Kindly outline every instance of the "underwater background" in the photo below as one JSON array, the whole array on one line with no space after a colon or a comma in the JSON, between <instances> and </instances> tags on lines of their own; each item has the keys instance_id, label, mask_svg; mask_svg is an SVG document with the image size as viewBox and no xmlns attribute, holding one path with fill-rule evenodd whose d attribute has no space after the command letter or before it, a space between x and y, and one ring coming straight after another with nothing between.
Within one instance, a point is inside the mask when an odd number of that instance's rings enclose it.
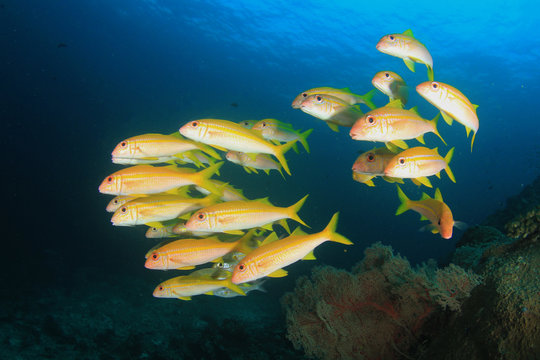
<instances>
[{"instance_id":1,"label":"underwater background","mask_svg":"<svg viewBox=\"0 0 540 360\"><path fill-rule=\"evenodd\" d=\"M414 265L432 258L446 265L463 232L456 229L450 241L417 229L422 225L415 214L394 215L399 203L394 185L380 181L372 188L351 180L351 167L358 154L373 148L373 143L352 141L346 128L334 133L322 121L290 107L293 99L304 90L320 86L347 87L361 95L372 89L371 79L378 70L393 70L402 76L411 89L408 107L416 105L425 119L432 119L439 111L413 91L416 84L427 80L424 65L418 64L415 73L409 71L400 59L377 52L375 45L382 36L411 29L433 55L435 79L458 87L478 108L480 126L472 153L463 126L439 123L439 130L449 146L445 148L431 133L425 141L439 147L441 155L455 145L451 166L458 183L451 183L445 174L431 182L440 189L455 218L473 227L504 206L508 197L518 194L540 174L538 107L540 62L538 3L527 1L454 1L450 3L387 1L383 3L350 1L323 2L253 1L18 1L0 2L2 125L2 145L7 155L3 173L5 196L3 291L0 322L5 335L0 344L9 358L228 358L253 358L255 349L267 348L268 358L304 358L285 338L285 322L279 299L294 288L296 279L320 264L349 269L363 258L365 248L378 241L390 246ZM275 205L286 206L310 194L299 215L315 232L323 229L334 212L340 211L338 231L355 243L350 248L327 243L314 250L318 260L299 262L288 267L289 276L265 282L266 293L254 292L247 297L228 299L200 296L188 302L152 298L153 287L173 274L144 269L144 255L156 242L144 237L144 227L113 228L105 208L110 198L97 192L101 180L119 167L111 163L110 152L121 139L144 133L172 133L191 119L212 118L233 120L276 118L300 129L315 129L308 139L312 153L286 154L292 176L246 174L242 168L226 162L219 176L242 190L249 199L268 197ZM407 182L402 187L410 198L419 198L424 189ZM387 97L378 92L373 100L378 107L387 103ZM256 323L260 333L247 331L243 323Z\"/></svg>"}]
</instances>

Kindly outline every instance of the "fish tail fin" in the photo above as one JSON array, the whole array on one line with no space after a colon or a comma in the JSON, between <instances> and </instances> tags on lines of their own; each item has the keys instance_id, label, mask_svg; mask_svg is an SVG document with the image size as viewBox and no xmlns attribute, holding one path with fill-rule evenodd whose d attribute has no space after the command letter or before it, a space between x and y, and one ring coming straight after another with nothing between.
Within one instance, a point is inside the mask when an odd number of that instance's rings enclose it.
<instances>
[{"instance_id":1,"label":"fish tail fin","mask_svg":"<svg viewBox=\"0 0 540 360\"><path fill-rule=\"evenodd\" d=\"M309 129L304 132L299 134L299 140L303 146L307 153L310 153L310 149L308 144L307 141L307 137L312 133L313 129Z\"/></svg>"},{"instance_id":2,"label":"fish tail fin","mask_svg":"<svg viewBox=\"0 0 540 360\"><path fill-rule=\"evenodd\" d=\"M210 179L214 174L218 172L219 168L223 165L224 162L219 162L197 173L193 174L194 178L194 183L211 192L218 195L223 195L223 188L218 188L215 184L210 181Z\"/></svg>"},{"instance_id":3,"label":"fish tail fin","mask_svg":"<svg viewBox=\"0 0 540 360\"><path fill-rule=\"evenodd\" d=\"M296 203L287 208L288 214L290 219L294 220L307 227L309 227L297 214L303 205L309 194L308 194Z\"/></svg>"},{"instance_id":4,"label":"fish tail fin","mask_svg":"<svg viewBox=\"0 0 540 360\"><path fill-rule=\"evenodd\" d=\"M455 183L456 183L456 180L450 167L449 164L453 156L455 147L454 149L454 147L450 149L444 159L444 160L446 163L447 164L445 170L450 179Z\"/></svg>"},{"instance_id":5,"label":"fish tail fin","mask_svg":"<svg viewBox=\"0 0 540 360\"><path fill-rule=\"evenodd\" d=\"M294 140L292 141L287 143L279 146L276 146L275 150L274 155L278 160L288 175L291 175L287 162L284 155L287 151L291 149L296 142L298 140Z\"/></svg>"},{"instance_id":6,"label":"fish tail fin","mask_svg":"<svg viewBox=\"0 0 540 360\"><path fill-rule=\"evenodd\" d=\"M447 144L440 134L437 127L438 122L440 115L440 113L438 113L431 121L431 122L433 125L433 133L438 136L445 145L447 145Z\"/></svg>"},{"instance_id":7,"label":"fish tail fin","mask_svg":"<svg viewBox=\"0 0 540 360\"><path fill-rule=\"evenodd\" d=\"M241 295L245 296L246 294L240 287L232 282L231 278L226 279L222 280L223 284L223 286Z\"/></svg>"},{"instance_id":8,"label":"fish tail fin","mask_svg":"<svg viewBox=\"0 0 540 360\"><path fill-rule=\"evenodd\" d=\"M399 215L403 213L408 210L409 210L409 204L410 200L409 199L401 189L399 186L395 186L397 187L398 195L400 201L400 205L396 211L395 215Z\"/></svg>"},{"instance_id":9,"label":"fish tail fin","mask_svg":"<svg viewBox=\"0 0 540 360\"><path fill-rule=\"evenodd\" d=\"M198 148L205 153L216 159L221 160L221 156L211 147L205 144L200 143L196 143Z\"/></svg>"},{"instance_id":10,"label":"fish tail fin","mask_svg":"<svg viewBox=\"0 0 540 360\"><path fill-rule=\"evenodd\" d=\"M363 95L359 96L368 107L372 110L376 108L376 106L373 102L372 99L375 93L376 93L376 89L373 89L367 93Z\"/></svg>"},{"instance_id":11,"label":"fish tail fin","mask_svg":"<svg viewBox=\"0 0 540 360\"><path fill-rule=\"evenodd\" d=\"M254 248L250 245L253 241L253 237L256 231L255 227L249 231L240 238L237 242L234 249L237 251L244 253L242 254L247 254L254 250Z\"/></svg>"},{"instance_id":12,"label":"fish tail fin","mask_svg":"<svg viewBox=\"0 0 540 360\"><path fill-rule=\"evenodd\" d=\"M434 81L434 74L433 67L429 65L426 64L428 77L429 81Z\"/></svg>"},{"instance_id":13,"label":"fish tail fin","mask_svg":"<svg viewBox=\"0 0 540 360\"><path fill-rule=\"evenodd\" d=\"M337 233L336 232L337 225L339 214L339 212L336 212L332 217L330 221L326 227L322 232L330 241L336 242L347 245L351 245L353 244L350 240L343 236Z\"/></svg>"},{"instance_id":14,"label":"fish tail fin","mask_svg":"<svg viewBox=\"0 0 540 360\"><path fill-rule=\"evenodd\" d=\"M299 152L298 147L296 143L294 143L292 147L293 151L298 154L299 154Z\"/></svg>"}]
</instances>

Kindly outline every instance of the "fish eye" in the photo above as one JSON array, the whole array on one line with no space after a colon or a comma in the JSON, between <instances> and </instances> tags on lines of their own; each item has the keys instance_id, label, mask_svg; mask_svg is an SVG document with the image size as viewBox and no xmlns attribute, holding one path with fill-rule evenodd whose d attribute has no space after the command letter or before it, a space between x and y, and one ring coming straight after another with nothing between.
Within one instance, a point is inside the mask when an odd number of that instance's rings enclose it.
<instances>
[{"instance_id":1,"label":"fish eye","mask_svg":"<svg viewBox=\"0 0 540 360\"><path fill-rule=\"evenodd\" d=\"M221 262L219 262L215 265L219 268L223 268L224 266L225 265Z\"/></svg>"},{"instance_id":2,"label":"fish eye","mask_svg":"<svg viewBox=\"0 0 540 360\"><path fill-rule=\"evenodd\" d=\"M373 116L369 116L365 119L367 119L368 123L372 124L376 121L375 120Z\"/></svg>"},{"instance_id":3,"label":"fish eye","mask_svg":"<svg viewBox=\"0 0 540 360\"><path fill-rule=\"evenodd\" d=\"M303 93L302 95L304 98L308 96L307 93Z\"/></svg>"},{"instance_id":4,"label":"fish eye","mask_svg":"<svg viewBox=\"0 0 540 360\"><path fill-rule=\"evenodd\" d=\"M151 230L155 232L157 232L158 231L156 227L153 227Z\"/></svg>"},{"instance_id":5,"label":"fish eye","mask_svg":"<svg viewBox=\"0 0 540 360\"><path fill-rule=\"evenodd\" d=\"M388 78L390 77L390 74L389 73L385 73L385 77Z\"/></svg>"},{"instance_id":6,"label":"fish eye","mask_svg":"<svg viewBox=\"0 0 540 360\"><path fill-rule=\"evenodd\" d=\"M402 158L399 158L398 162L400 162L398 163L402 165L405 164L405 160L402 156Z\"/></svg>"},{"instance_id":7,"label":"fish eye","mask_svg":"<svg viewBox=\"0 0 540 360\"><path fill-rule=\"evenodd\" d=\"M109 183L113 182L113 177L111 176L110 175L107 179L107 180Z\"/></svg>"},{"instance_id":8,"label":"fish eye","mask_svg":"<svg viewBox=\"0 0 540 360\"><path fill-rule=\"evenodd\" d=\"M197 121L193 121L191 124L191 126L195 128L196 127L198 126L198 122Z\"/></svg>"},{"instance_id":9,"label":"fish eye","mask_svg":"<svg viewBox=\"0 0 540 360\"><path fill-rule=\"evenodd\" d=\"M163 291L163 286L159 286L158 290L161 291Z\"/></svg>"},{"instance_id":10,"label":"fish eye","mask_svg":"<svg viewBox=\"0 0 540 360\"><path fill-rule=\"evenodd\" d=\"M206 216L204 213L200 213L197 215L197 219L201 221L205 220Z\"/></svg>"},{"instance_id":11,"label":"fish eye","mask_svg":"<svg viewBox=\"0 0 540 360\"><path fill-rule=\"evenodd\" d=\"M242 272L246 269L245 263L244 265L243 263L238 265L238 270Z\"/></svg>"},{"instance_id":12,"label":"fish eye","mask_svg":"<svg viewBox=\"0 0 540 360\"><path fill-rule=\"evenodd\" d=\"M118 200L116 199L112 202L114 202L114 204L118 204Z\"/></svg>"},{"instance_id":13,"label":"fish eye","mask_svg":"<svg viewBox=\"0 0 540 360\"><path fill-rule=\"evenodd\" d=\"M153 253L152 255L152 259L155 260L157 260L159 256L157 253Z\"/></svg>"},{"instance_id":14,"label":"fish eye","mask_svg":"<svg viewBox=\"0 0 540 360\"><path fill-rule=\"evenodd\" d=\"M441 220L439 218L438 223L439 227L441 224Z\"/></svg>"},{"instance_id":15,"label":"fish eye","mask_svg":"<svg viewBox=\"0 0 540 360\"><path fill-rule=\"evenodd\" d=\"M121 210L122 213L124 213L128 210L127 209L126 207L122 207Z\"/></svg>"},{"instance_id":16,"label":"fish eye","mask_svg":"<svg viewBox=\"0 0 540 360\"><path fill-rule=\"evenodd\" d=\"M374 161L375 158L373 154L371 153L370 152L367 156L367 160L370 162Z\"/></svg>"},{"instance_id":17,"label":"fish eye","mask_svg":"<svg viewBox=\"0 0 540 360\"><path fill-rule=\"evenodd\" d=\"M322 102L322 97L318 95L316 98L316 99L318 102Z\"/></svg>"},{"instance_id":18,"label":"fish eye","mask_svg":"<svg viewBox=\"0 0 540 360\"><path fill-rule=\"evenodd\" d=\"M436 90L440 87L439 86L437 82L432 82L432 83L431 85L434 90Z\"/></svg>"},{"instance_id":19,"label":"fish eye","mask_svg":"<svg viewBox=\"0 0 540 360\"><path fill-rule=\"evenodd\" d=\"M263 127L266 127L266 123L264 121L262 124Z\"/></svg>"},{"instance_id":20,"label":"fish eye","mask_svg":"<svg viewBox=\"0 0 540 360\"><path fill-rule=\"evenodd\" d=\"M395 37L392 35L390 35L389 38L392 42L393 41L395 40Z\"/></svg>"}]
</instances>

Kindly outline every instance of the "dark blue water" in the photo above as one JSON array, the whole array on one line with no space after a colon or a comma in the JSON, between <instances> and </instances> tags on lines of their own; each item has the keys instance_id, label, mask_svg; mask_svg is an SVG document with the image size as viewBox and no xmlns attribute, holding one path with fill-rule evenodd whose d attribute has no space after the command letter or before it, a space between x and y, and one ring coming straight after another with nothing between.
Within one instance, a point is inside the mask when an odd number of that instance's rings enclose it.
<instances>
[{"instance_id":1,"label":"dark blue water","mask_svg":"<svg viewBox=\"0 0 540 360\"><path fill-rule=\"evenodd\" d=\"M322 230L334 212L340 211L339 231L356 243L345 252L340 244L325 244L316 250L318 263L348 268L360 259L364 248L377 240L391 245L414 264L434 257L443 263L462 233L458 229L451 241L417 230L423 225L412 211L398 217L393 216L399 203L394 185L378 180L375 189L351 181L351 166L359 151L369 150L373 144L350 140L347 129L335 134L323 122L289 106L299 92L318 86L348 87L360 95L372 89L371 80L377 71L390 70L398 72L411 87L426 80L425 66L417 63L417 73L410 72L400 59L379 53L374 46L383 35L410 29L429 48L434 60L435 79L456 86L478 107L480 126L472 153L463 125L439 123L441 135L457 150L451 164L458 183L452 183L445 174L431 182L440 188L456 219L473 225L481 221L540 174L538 145L540 130L538 115L540 40L535 34L539 23L533 3L493 1L483 4L460 0L444 6L425 1L410 6L401 1L362 3L354 1L325 2L251 1L95 1L2 1L0 7L2 144L6 155L3 175L5 212L4 245L7 265L1 277L9 284L24 284L24 289L43 286L72 287L72 274L82 267L93 267L106 274L128 274L157 282L167 277L148 273L143 267L143 255L154 243L143 237L143 228L113 228L104 209L110 198L96 191L103 178L119 168L110 162L110 151L123 138L149 132L171 133L191 119L210 117L236 121L273 117L302 129L315 128L309 139L311 153L287 154L293 177L246 175L241 168L226 163L221 178L244 190L249 198L269 197L276 205L286 206L310 193L300 216L316 231ZM278 295L292 288L295 277L308 273L315 261L291 265L289 278L272 280L268 286ZM412 91L408 104L417 105L424 118L432 119L438 111ZM408 183L403 188L412 199L425 190ZM428 146L438 146L442 154L448 152L433 135L426 136ZM379 92L373 101L381 107L388 99ZM152 288L146 288L148 302L161 300L151 298Z\"/></svg>"}]
</instances>

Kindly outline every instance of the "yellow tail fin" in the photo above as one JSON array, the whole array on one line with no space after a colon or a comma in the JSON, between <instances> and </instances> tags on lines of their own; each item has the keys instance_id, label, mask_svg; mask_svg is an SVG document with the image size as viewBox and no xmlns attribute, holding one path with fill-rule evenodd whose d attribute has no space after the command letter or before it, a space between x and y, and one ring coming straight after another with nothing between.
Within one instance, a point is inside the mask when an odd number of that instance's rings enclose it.
<instances>
[{"instance_id":1,"label":"yellow tail fin","mask_svg":"<svg viewBox=\"0 0 540 360\"><path fill-rule=\"evenodd\" d=\"M324 230L322 231L329 240L335 242L341 243L347 245L351 245L353 244L350 240L343 236L337 233L336 234L337 223L339 215L339 212L336 212L333 216L328 224Z\"/></svg>"},{"instance_id":2,"label":"yellow tail fin","mask_svg":"<svg viewBox=\"0 0 540 360\"><path fill-rule=\"evenodd\" d=\"M398 196L401 203L396 211L395 215L399 215L408 210L409 210L409 201L410 201L403 191L401 189L399 186L397 186Z\"/></svg>"},{"instance_id":3,"label":"yellow tail fin","mask_svg":"<svg viewBox=\"0 0 540 360\"><path fill-rule=\"evenodd\" d=\"M284 154L293 147L297 140L293 140L293 141L287 143L276 147L273 155L277 158L280 163L285 171L287 172L287 174L291 175L291 173L287 164Z\"/></svg>"},{"instance_id":4,"label":"yellow tail fin","mask_svg":"<svg viewBox=\"0 0 540 360\"><path fill-rule=\"evenodd\" d=\"M444 160L447 164L445 170L450 179L455 183L456 183L456 180L450 168L449 163L453 156L455 147L454 149L454 147L450 149L444 159Z\"/></svg>"},{"instance_id":5,"label":"yellow tail fin","mask_svg":"<svg viewBox=\"0 0 540 360\"><path fill-rule=\"evenodd\" d=\"M210 181L211 176L215 174L223 164L225 162L221 162L214 164L203 170L194 174L192 174L193 178L193 182L197 185L219 196L223 195L223 188L218 188L214 183Z\"/></svg>"},{"instance_id":6,"label":"yellow tail fin","mask_svg":"<svg viewBox=\"0 0 540 360\"><path fill-rule=\"evenodd\" d=\"M288 214L290 219L294 220L307 227L309 227L297 214L303 205L309 194L308 194L297 202L289 207L288 208Z\"/></svg>"},{"instance_id":7,"label":"yellow tail fin","mask_svg":"<svg viewBox=\"0 0 540 360\"><path fill-rule=\"evenodd\" d=\"M309 146L307 142L307 137L312 133L313 129L309 129L304 132L299 134L299 140L303 146L307 153L311 153L310 152Z\"/></svg>"},{"instance_id":8,"label":"yellow tail fin","mask_svg":"<svg viewBox=\"0 0 540 360\"><path fill-rule=\"evenodd\" d=\"M440 113L439 113L430 121L433 125L433 133L438 136L445 145L447 145L447 144L440 134L438 130L437 125L440 115Z\"/></svg>"}]
</instances>

